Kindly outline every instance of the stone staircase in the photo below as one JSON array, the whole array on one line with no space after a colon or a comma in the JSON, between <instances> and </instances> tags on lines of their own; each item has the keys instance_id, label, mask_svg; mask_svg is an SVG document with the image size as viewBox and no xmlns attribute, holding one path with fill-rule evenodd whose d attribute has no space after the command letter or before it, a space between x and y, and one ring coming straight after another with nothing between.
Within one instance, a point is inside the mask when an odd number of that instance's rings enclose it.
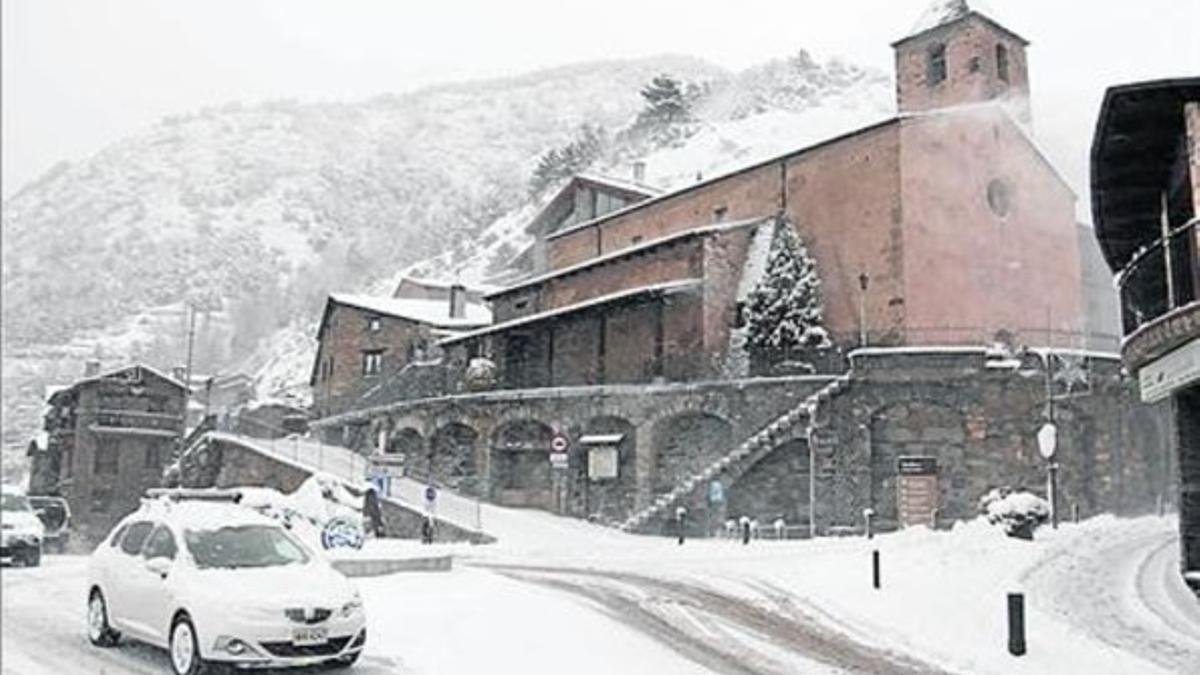
<instances>
[{"instance_id":1,"label":"stone staircase","mask_svg":"<svg viewBox=\"0 0 1200 675\"><path fill-rule=\"evenodd\" d=\"M849 384L849 372L838 377L806 398L796 406L766 425L725 455L719 458L700 471L681 480L671 492L656 497L652 504L631 516L620 524L619 529L629 532L637 531L658 519L668 517L674 507L694 495L697 490L706 488L711 480L723 474L741 475L776 447L775 441L794 429L803 422L806 429L814 424L819 407L832 396L843 390Z\"/></svg>"}]
</instances>

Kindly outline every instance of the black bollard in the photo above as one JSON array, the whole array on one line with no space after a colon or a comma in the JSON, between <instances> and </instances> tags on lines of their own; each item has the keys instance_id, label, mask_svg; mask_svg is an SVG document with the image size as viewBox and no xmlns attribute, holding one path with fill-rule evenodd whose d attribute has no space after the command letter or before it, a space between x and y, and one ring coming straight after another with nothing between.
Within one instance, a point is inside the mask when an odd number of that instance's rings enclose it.
<instances>
[{"instance_id":1,"label":"black bollard","mask_svg":"<svg viewBox=\"0 0 1200 675\"><path fill-rule=\"evenodd\" d=\"M1026 652L1024 609L1024 598L1022 593L1009 593L1008 600L1009 652L1015 656L1023 656Z\"/></svg>"},{"instance_id":2,"label":"black bollard","mask_svg":"<svg viewBox=\"0 0 1200 675\"><path fill-rule=\"evenodd\" d=\"M1080 519L1080 511L1078 503L1073 503L1072 508L1073 522L1078 524Z\"/></svg>"},{"instance_id":3,"label":"black bollard","mask_svg":"<svg viewBox=\"0 0 1200 675\"><path fill-rule=\"evenodd\" d=\"M880 560L880 554L879 550L873 550L872 555L872 568L873 588L877 589L881 589Z\"/></svg>"},{"instance_id":4,"label":"black bollard","mask_svg":"<svg viewBox=\"0 0 1200 675\"><path fill-rule=\"evenodd\" d=\"M680 545L684 544L685 538L685 528L686 508L681 507L676 510L676 517L678 540L678 544Z\"/></svg>"},{"instance_id":5,"label":"black bollard","mask_svg":"<svg viewBox=\"0 0 1200 675\"><path fill-rule=\"evenodd\" d=\"M741 525L742 529L742 543L747 546L750 541L751 535L751 529L750 520L747 518L743 518Z\"/></svg>"}]
</instances>

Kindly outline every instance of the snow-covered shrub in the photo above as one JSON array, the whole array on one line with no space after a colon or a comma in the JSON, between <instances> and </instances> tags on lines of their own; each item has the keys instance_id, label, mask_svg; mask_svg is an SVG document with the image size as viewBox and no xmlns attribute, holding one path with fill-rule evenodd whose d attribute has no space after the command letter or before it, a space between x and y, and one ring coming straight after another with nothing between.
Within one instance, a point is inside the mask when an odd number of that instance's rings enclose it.
<instances>
[{"instance_id":1,"label":"snow-covered shrub","mask_svg":"<svg viewBox=\"0 0 1200 675\"><path fill-rule=\"evenodd\" d=\"M465 384L467 389L471 391L482 391L494 388L496 383L497 367L492 360L480 357L471 358L466 369L465 376Z\"/></svg>"},{"instance_id":2,"label":"snow-covered shrub","mask_svg":"<svg viewBox=\"0 0 1200 675\"><path fill-rule=\"evenodd\" d=\"M1007 535L1024 539L1032 539L1033 530L1048 519L1050 514L1050 505L1045 499L1029 492L1004 486L991 490L980 499L980 511L991 524L1001 526Z\"/></svg>"}]
</instances>

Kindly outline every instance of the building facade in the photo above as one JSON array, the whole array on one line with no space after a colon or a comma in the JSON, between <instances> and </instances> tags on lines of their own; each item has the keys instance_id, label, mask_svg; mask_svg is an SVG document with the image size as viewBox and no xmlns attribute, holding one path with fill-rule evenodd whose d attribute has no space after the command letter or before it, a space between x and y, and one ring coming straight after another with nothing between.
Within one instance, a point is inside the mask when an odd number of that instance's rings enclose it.
<instances>
[{"instance_id":1,"label":"building facade","mask_svg":"<svg viewBox=\"0 0 1200 675\"><path fill-rule=\"evenodd\" d=\"M440 387L440 382L424 383L423 377L441 378L441 368L428 368L439 360L441 351L438 340L491 323L491 312L485 305L469 301L465 287L457 286L447 292L445 300L416 297L381 297L345 294L330 294L318 331L318 348L310 378L315 416L325 416L356 406L369 405L371 396L386 386L414 386L414 395L429 386Z\"/></svg>"},{"instance_id":2,"label":"building facade","mask_svg":"<svg viewBox=\"0 0 1200 675\"><path fill-rule=\"evenodd\" d=\"M1119 285L1124 333L1122 356L1127 366L1137 375L1144 404L1169 401L1174 417L1173 443L1178 459L1182 573L1193 589L1200 593L1200 111L1200 78L1136 83L1110 88L1103 101L1092 146L1092 196L1096 235Z\"/></svg>"},{"instance_id":3,"label":"building facade","mask_svg":"<svg viewBox=\"0 0 1200 675\"><path fill-rule=\"evenodd\" d=\"M72 511L73 540L91 545L103 538L120 518L137 508L146 489L161 485L165 465L169 463L182 437L186 387L183 383L146 365L134 365L105 373L89 372L85 378L52 394L44 422L48 445L43 457L49 468L35 473L41 483L29 486L31 493L58 495L66 498Z\"/></svg>"}]
</instances>

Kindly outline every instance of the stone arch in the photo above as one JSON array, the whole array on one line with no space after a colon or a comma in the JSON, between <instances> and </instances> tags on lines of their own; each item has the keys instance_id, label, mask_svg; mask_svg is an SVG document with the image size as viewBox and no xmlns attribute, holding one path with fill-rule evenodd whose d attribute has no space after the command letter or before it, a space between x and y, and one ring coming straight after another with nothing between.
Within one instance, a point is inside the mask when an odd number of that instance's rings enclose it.
<instances>
[{"instance_id":1,"label":"stone arch","mask_svg":"<svg viewBox=\"0 0 1200 675\"><path fill-rule=\"evenodd\" d=\"M612 415L604 415L591 418L584 424L578 441L580 461L576 475L577 492L583 496L583 510L588 518L602 522L618 521L628 516L635 508L637 489L636 461L637 457L637 435L635 425L628 419ZM622 437L615 445L617 456L617 478L594 480L588 475L589 453L594 449L615 446L607 443L599 445L583 444L581 440L587 437L616 436Z\"/></svg>"},{"instance_id":2,"label":"stone arch","mask_svg":"<svg viewBox=\"0 0 1200 675\"><path fill-rule=\"evenodd\" d=\"M527 418L504 423L497 428L492 438L490 483L496 500L503 504L514 505L545 506L550 503L551 473L549 458L554 431L550 426L538 420Z\"/></svg>"},{"instance_id":3,"label":"stone arch","mask_svg":"<svg viewBox=\"0 0 1200 675\"><path fill-rule=\"evenodd\" d=\"M651 485L654 494L664 494L671 491L682 480L703 470L706 466L732 449L733 426L726 418L705 412L689 411L659 419L654 426L655 459Z\"/></svg>"},{"instance_id":4,"label":"stone arch","mask_svg":"<svg viewBox=\"0 0 1200 675\"><path fill-rule=\"evenodd\" d=\"M872 414L870 420L871 505L881 528L894 527L898 522L897 485L897 461L900 456L931 456L937 458L939 495L938 506L940 519L963 519L975 516L982 485L973 485L967 454L968 435L965 417L960 411L935 401L913 400L891 405Z\"/></svg>"},{"instance_id":5,"label":"stone arch","mask_svg":"<svg viewBox=\"0 0 1200 675\"><path fill-rule=\"evenodd\" d=\"M761 525L768 526L780 517L789 525L808 524L810 517L810 459L808 442L801 438L795 438L778 445L734 480L726 489L726 512L728 517L739 518L744 515L758 520Z\"/></svg>"},{"instance_id":6,"label":"stone arch","mask_svg":"<svg viewBox=\"0 0 1200 675\"><path fill-rule=\"evenodd\" d=\"M473 427L461 422L452 422L439 427L429 438L429 449L432 460L432 475L451 488L473 494L477 492L478 457L479 434Z\"/></svg>"},{"instance_id":7,"label":"stone arch","mask_svg":"<svg viewBox=\"0 0 1200 675\"><path fill-rule=\"evenodd\" d=\"M385 448L385 454L392 455L402 455L407 472L420 477L427 476L429 467L428 452L424 438L417 429L410 427L405 427L392 430Z\"/></svg>"}]
</instances>

